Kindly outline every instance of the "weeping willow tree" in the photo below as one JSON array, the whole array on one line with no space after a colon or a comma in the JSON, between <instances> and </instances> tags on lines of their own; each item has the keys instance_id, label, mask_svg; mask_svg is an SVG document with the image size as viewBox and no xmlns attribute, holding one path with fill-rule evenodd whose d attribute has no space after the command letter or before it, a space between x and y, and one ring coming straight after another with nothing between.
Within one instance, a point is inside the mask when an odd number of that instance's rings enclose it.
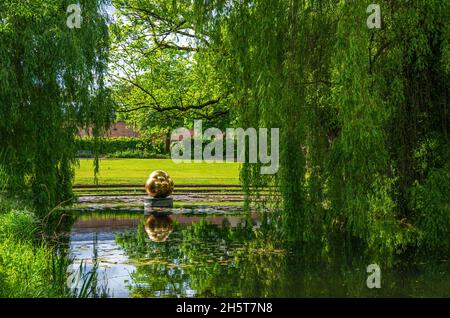
<instances>
[{"instance_id":1,"label":"weeping willow tree","mask_svg":"<svg viewBox=\"0 0 450 318\"><path fill-rule=\"evenodd\" d=\"M104 77L107 64L109 42L106 15L101 12L105 1L101 0L78 0L81 10L81 28L68 28L67 21L70 16L66 11L73 1L47 0L4 0L0 5L0 164L7 173L8 190L31 189L33 203L38 213L43 216L56 206L70 198L76 152L74 145L74 138L80 127L93 127L93 132L97 137L110 121L111 116L110 105Z\"/></svg>"},{"instance_id":2,"label":"weeping willow tree","mask_svg":"<svg viewBox=\"0 0 450 318\"><path fill-rule=\"evenodd\" d=\"M219 68L227 75L234 88L234 109L243 127L280 127L280 170L276 176L261 176L256 165L243 165L242 178L247 190L273 185L282 196L269 199L281 208L277 222L286 239L298 241L323 241L337 231L372 246L391 250L417 243L449 246L450 210L448 206L450 171L448 128L450 2L436 0L424 1L379 0L381 11L381 29L369 29L366 22L370 14L366 11L372 1L328 0L283 0L279 1L247 0L232 1L197 1L199 24L216 31L211 36L225 53Z\"/></svg>"}]
</instances>

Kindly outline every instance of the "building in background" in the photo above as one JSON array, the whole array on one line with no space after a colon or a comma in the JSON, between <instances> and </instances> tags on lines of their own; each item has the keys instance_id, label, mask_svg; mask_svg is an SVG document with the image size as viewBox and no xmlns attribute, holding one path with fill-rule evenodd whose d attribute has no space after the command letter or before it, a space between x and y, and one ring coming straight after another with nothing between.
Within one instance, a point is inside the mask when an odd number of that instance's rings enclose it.
<instances>
[{"instance_id":1,"label":"building in background","mask_svg":"<svg viewBox=\"0 0 450 318\"><path fill-rule=\"evenodd\" d=\"M112 124L105 137L109 138L128 137L140 137L140 133L137 130L136 125L131 124L123 121L119 121L117 122ZM89 127L88 131L83 130L79 130L79 136L82 137L88 136L92 136L92 129L90 128Z\"/></svg>"}]
</instances>

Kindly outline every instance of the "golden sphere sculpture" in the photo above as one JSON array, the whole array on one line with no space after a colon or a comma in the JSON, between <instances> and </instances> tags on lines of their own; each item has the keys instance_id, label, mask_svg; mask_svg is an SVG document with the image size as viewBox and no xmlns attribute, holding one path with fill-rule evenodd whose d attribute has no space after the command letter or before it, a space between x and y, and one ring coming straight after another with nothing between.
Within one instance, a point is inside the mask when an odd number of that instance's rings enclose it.
<instances>
[{"instance_id":1,"label":"golden sphere sculpture","mask_svg":"<svg viewBox=\"0 0 450 318\"><path fill-rule=\"evenodd\" d=\"M174 182L166 172L161 170L156 170L150 174L145 186L146 191L151 197L156 198L164 198L168 196L173 192L174 188Z\"/></svg>"},{"instance_id":2,"label":"golden sphere sculpture","mask_svg":"<svg viewBox=\"0 0 450 318\"><path fill-rule=\"evenodd\" d=\"M167 216L163 217L156 217L152 215L147 218L144 224L145 231L150 239L155 242L165 242L173 230L173 222L171 218Z\"/></svg>"}]
</instances>

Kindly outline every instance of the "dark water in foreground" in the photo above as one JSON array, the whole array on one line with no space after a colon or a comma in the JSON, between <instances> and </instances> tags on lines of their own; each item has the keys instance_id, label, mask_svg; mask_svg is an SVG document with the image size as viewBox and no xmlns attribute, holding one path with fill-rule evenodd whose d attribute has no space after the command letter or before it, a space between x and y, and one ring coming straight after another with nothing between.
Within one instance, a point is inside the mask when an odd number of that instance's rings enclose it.
<instances>
[{"instance_id":1,"label":"dark water in foreground","mask_svg":"<svg viewBox=\"0 0 450 318\"><path fill-rule=\"evenodd\" d=\"M429 261L395 261L388 266L381 265L381 289L368 289L366 282L369 275L366 270L369 264L385 262L377 256L363 255L356 252L328 253L323 252L306 253L301 246L285 248L272 246L254 234L253 229L260 227L260 223L255 216L248 217L224 213L220 215L200 215L174 214L163 217L150 217L135 213L113 212L103 212L94 214L81 214L74 225L70 235L70 254L74 261L70 271L78 271L81 263L85 273L94 270L96 274L92 284L95 291L91 296L123 297L446 297L450 296L450 263L445 258ZM80 289L89 276L82 274L72 286Z\"/></svg>"}]
</instances>

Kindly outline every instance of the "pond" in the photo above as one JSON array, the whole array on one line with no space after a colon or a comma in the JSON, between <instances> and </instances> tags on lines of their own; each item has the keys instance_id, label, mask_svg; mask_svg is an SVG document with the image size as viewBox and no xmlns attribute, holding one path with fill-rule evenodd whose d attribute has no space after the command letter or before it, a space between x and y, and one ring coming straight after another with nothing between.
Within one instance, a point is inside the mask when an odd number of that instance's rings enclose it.
<instances>
[{"instance_id":1,"label":"pond","mask_svg":"<svg viewBox=\"0 0 450 318\"><path fill-rule=\"evenodd\" d=\"M71 283L72 289L83 289L83 285L90 285L89 297L446 297L450 295L450 264L445 258L433 260L389 260L390 266L381 265L381 289L368 289L366 282L368 277L367 266L374 262L375 257L352 249L339 249L333 252L312 249L307 250L301 246L280 246L270 243L270 239L254 230L261 227L261 222L256 214L248 215L227 210L214 212L201 210L186 211L174 209L175 213L159 216L147 216L138 212L128 212L123 210L118 211L96 212L92 213L80 212L71 230L69 247L72 263L69 271L73 273Z\"/></svg>"}]
</instances>

